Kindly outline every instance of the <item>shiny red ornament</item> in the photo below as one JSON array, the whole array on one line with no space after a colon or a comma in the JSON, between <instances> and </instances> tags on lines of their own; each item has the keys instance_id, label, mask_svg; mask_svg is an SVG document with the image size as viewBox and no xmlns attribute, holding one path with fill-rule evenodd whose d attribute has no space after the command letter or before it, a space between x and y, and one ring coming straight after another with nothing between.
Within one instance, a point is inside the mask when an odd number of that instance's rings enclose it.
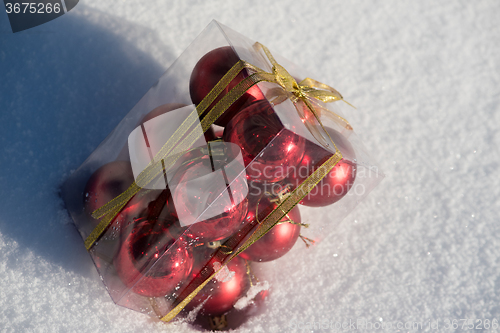
<instances>
[{"instance_id":1,"label":"shiny red ornament","mask_svg":"<svg viewBox=\"0 0 500 333\"><path fill-rule=\"evenodd\" d=\"M133 197L116 216L113 221L119 224L119 226L122 230L130 224L134 222L134 220L148 215L148 207L156 202L156 201L162 192L158 190L153 190L155 191L140 192Z\"/></svg>"},{"instance_id":2,"label":"shiny red ornament","mask_svg":"<svg viewBox=\"0 0 500 333\"><path fill-rule=\"evenodd\" d=\"M261 182L274 182L282 180L286 177L292 168L291 167L300 163L304 154L305 139L302 137L285 128L280 119L267 100L251 104L237 114L226 127L224 131L224 141L235 143L241 152L246 165L250 167L246 169L248 178L252 181Z\"/></svg>"},{"instance_id":3,"label":"shiny red ornament","mask_svg":"<svg viewBox=\"0 0 500 333\"><path fill-rule=\"evenodd\" d=\"M194 104L198 105L203 99L232 67L240 60L232 47L227 46L215 49L209 52L202 57L195 66L191 75L189 88L192 100ZM225 127L230 120L247 104L259 99L265 99L260 89L255 85L248 90L223 113L215 122L215 124ZM247 70L243 69L228 85L222 92L220 96L211 104L202 116L209 112L218 101L240 82L248 76Z\"/></svg>"},{"instance_id":4,"label":"shiny red ornament","mask_svg":"<svg viewBox=\"0 0 500 333\"><path fill-rule=\"evenodd\" d=\"M134 179L130 163L126 161L113 161L102 166L94 172L87 182L83 194L85 211L90 215L90 214L122 193L131 185Z\"/></svg>"},{"instance_id":5,"label":"shiny red ornament","mask_svg":"<svg viewBox=\"0 0 500 333\"><path fill-rule=\"evenodd\" d=\"M84 190L84 205L86 213L90 215L97 209L103 206L128 189L134 180L129 161L115 161L104 165L93 173L89 179ZM147 211L153 209L167 216L172 214L163 208L171 198L170 193L168 189L163 191L156 190L142 191L135 195L116 216L111 223L118 224L113 227L122 229L136 219L142 217L147 216L154 217ZM92 227L97 226L99 220L93 220Z\"/></svg>"},{"instance_id":6,"label":"shiny red ornament","mask_svg":"<svg viewBox=\"0 0 500 333\"><path fill-rule=\"evenodd\" d=\"M334 203L343 198L352 187L356 177L356 165L350 161L355 159L355 153L351 144L342 134L335 130L327 127L327 131L337 147L342 153L344 157L337 164L300 203L307 206L316 207L326 206ZM315 143L306 141L305 154L295 173L289 176L288 181L295 187L298 185L323 163L333 155L333 154Z\"/></svg>"},{"instance_id":7,"label":"shiny red ornament","mask_svg":"<svg viewBox=\"0 0 500 333\"><path fill-rule=\"evenodd\" d=\"M232 309L237 300L247 292L250 286L250 282L245 261L239 257L235 257L226 265L227 269L223 268L221 272L208 283L194 298L189 305L189 309L192 309L199 305L206 300L201 309L201 314L214 316L223 314Z\"/></svg>"},{"instance_id":8,"label":"shiny red ornament","mask_svg":"<svg viewBox=\"0 0 500 333\"><path fill-rule=\"evenodd\" d=\"M151 220L159 219L162 220L169 220L175 217L175 213L172 209L172 197L169 189L161 191L149 191L145 196L146 198L149 194L151 196L151 200L149 200L147 205L147 209L143 215L146 219Z\"/></svg>"},{"instance_id":9,"label":"shiny red ornament","mask_svg":"<svg viewBox=\"0 0 500 333\"><path fill-rule=\"evenodd\" d=\"M192 269L190 273L190 278L195 279L200 273L202 269L212 261L212 263L215 262L214 256L220 244L219 240L214 242L198 243L193 247L193 253L194 261Z\"/></svg>"},{"instance_id":10,"label":"shiny red ornament","mask_svg":"<svg viewBox=\"0 0 500 333\"><path fill-rule=\"evenodd\" d=\"M162 221L176 219L172 211L171 202L172 198L169 189L164 190L142 190L132 198L118 214L113 221L120 229L122 234L128 235L136 225L136 220L141 219L145 219L151 221ZM172 223L170 227L171 233L180 234L182 229L178 223Z\"/></svg>"},{"instance_id":11,"label":"shiny red ornament","mask_svg":"<svg viewBox=\"0 0 500 333\"><path fill-rule=\"evenodd\" d=\"M245 259L258 262L265 262L274 260L279 258L286 254L293 246L296 242L300 234L301 222L301 218L299 209L296 205L285 217L268 232L239 255ZM260 222L279 205L269 201L268 197L263 197L259 200L253 200L246 217L247 220L253 220L258 216Z\"/></svg>"},{"instance_id":12,"label":"shiny red ornament","mask_svg":"<svg viewBox=\"0 0 500 333\"><path fill-rule=\"evenodd\" d=\"M143 219L137 223L125 239L114 259L114 264L118 275L123 283L134 292L140 295L150 297L159 297L164 296L172 292L176 286L188 276L193 266L193 257L191 251L183 237L176 232L180 229L175 226L175 221L151 220Z\"/></svg>"},{"instance_id":13,"label":"shiny red ornament","mask_svg":"<svg viewBox=\"0 0 500 333\"><path fill-rule=\"evenodd\" d=\"M207 153L200 153L201 150L195 150L188 153L183 159L189 161L180 168L171 180L173 201L172 210L183 223L185 218L194 222L199 219L198 215L204 212L207 207L210 212L217 212L215 216L202 215L203 220L188 225L187 229L184 234L196 240L209 241L217 241L229 237L243 225L243 219L247 212L248 204L246 197L248 190L247 180L242 176L232 179L228 185L222 178L237 174L244 168L240 163L231 165L237 169L233 169L228 163L236 162L231 156L231 152L225 153L224 149L211 144L211 155ZM210 178L214 172L221 174L220 178ZM225 171L223 176L221 170Z\"/></svg>"}]
</instances>

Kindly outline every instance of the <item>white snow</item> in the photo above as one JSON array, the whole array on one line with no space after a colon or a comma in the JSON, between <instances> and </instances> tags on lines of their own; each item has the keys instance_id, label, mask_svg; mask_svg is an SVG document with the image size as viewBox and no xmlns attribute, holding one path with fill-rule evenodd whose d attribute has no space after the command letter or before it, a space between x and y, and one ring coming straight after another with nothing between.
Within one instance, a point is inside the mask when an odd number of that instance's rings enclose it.
<instances>
[{"instance_id":1,"label":"white snow","mask_svg":"<svg viewBox=\"0 0 500 333\"><path fill-rule=\"evenodd\" d=\"M338 89L347 100L358 107L346 116L387 177L342 223L331 227L322 242L306 250L301 241L282 259L262 266L271 286L266 310L245 322L237 332L262 332L343 331L335 323L363 322L385 328L358 327L357 331L398 331L387 324L422 322L422 329L408 328L399 331L446 331L446 320L474 319L500 320L500 176L500 111L500 34L498 1L441 2L433 1L348 1L158 1L112 1L82 0L71 12L51 22L13 35L6 14L0 13L0 332L198 332L187 323L164 324L147 316L115 305L103 286L77 232L67 214L58 193L59 185L77 168L208 23L214 19L262 43L317 75L313 77ZM311 214L305 222L329 218ZM426 326L437 321L439 330Z\"/></svg>"}]
</instances>

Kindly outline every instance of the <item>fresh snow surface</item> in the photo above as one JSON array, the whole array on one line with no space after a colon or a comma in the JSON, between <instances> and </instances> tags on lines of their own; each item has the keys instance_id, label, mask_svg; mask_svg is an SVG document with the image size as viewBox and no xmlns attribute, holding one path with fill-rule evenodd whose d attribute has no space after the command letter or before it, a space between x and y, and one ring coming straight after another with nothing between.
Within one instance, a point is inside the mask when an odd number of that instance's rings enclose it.
<instances>
[{"instance_id":1,"label":"fresh snow surface","mask_svg":"<svg viewBox=\"0 0 500 333\"><path fill-rule=\"evenodd\" d=\"M299 242L289 255L266 266L271 293L264 312L253 317L238 328L237 332L320 332L325 331L396 332L454 332L450 324L456 319L459 332L468 330L462 319L472 319L477 331L487 331L487 321L500 320L500 160L500 44L500 1L300 1L114 1L82 0L71 12L49 23L13 35L4 11L0 17L0 332L198 332L197 328L185 323L164 324L145 315L114 305L106 291L58 194L60 185L89 155L197 35L213 18L261 43L316 74L315 78L336 87L358 110L351 109L347 117L371 154L378 160L387 177L343 222L329 229L322 242L308 250ZM329 217L303 211L309 223ZM357 327L338 324L360 322ZM398 322L408 327L397 330Z\"/></svg>"}]
</instances>

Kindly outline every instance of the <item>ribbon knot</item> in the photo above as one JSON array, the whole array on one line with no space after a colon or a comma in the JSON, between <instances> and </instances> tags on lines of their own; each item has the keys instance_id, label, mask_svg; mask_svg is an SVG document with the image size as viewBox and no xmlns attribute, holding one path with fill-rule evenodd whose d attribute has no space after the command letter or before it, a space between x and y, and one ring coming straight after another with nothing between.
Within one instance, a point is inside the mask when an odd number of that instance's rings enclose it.
<instances>
[{"instance_id":1,"label":"ribbon knot","mask_svg":"<svg viewBox=\"0 0 500 333\"><path fill-rule=\"evenodd\" d=\"M327 103L341 100L353 107L351 104L344 100L341 94L332 87L310 78L306 78L298 83L295 79L284 67L277 63L269 50L263 45L257 42L253 47L262 49L272 66L272 73L266 73L260 69L256 68L252 68L266 78L265 81L277 83L280 86L269 90L266 95L268 99L273 105L277 105L289 99L295 104L298 114L315 138L325 147L330 147L333 142L320 121L320 117L324 115L348 130L353 130L348 121L344 118L325 107L321 103ZM298 105L300 100L303 105ZM322 132L317 128L323 128Z\"/></svg>"},{"instance_id":2,"label":"ribbon knot","mask_svg":"<svg viewBox=\"0 0 500 333\"><path fill-rule=\"evenodd\" d=\"M276 83L280 85L285 91L296 96L298 98L303 98L304 94L300 86L284 67L278 64L273 64L272 71L275 76Z\"/></svg>"},{"instance_id":3,"label":"ribbon knot","mask_svg":"<svg viewBox=\"0 0 500 333\"><path fill-rule=\"evenodd\" d=\"M352 127L347 120L329 109L323 106L320 102L326 103L341 100L351 106L351 104L344 100L341 94L333 88L318 81L308 78L304 79L300 83L296 83L295 79L290 76L295 83L292 91L288 90L289 98L295 105L298 113L302 120L313 136L317 139L319 143L326 147L330 147L331 142L335 145L320 119L323 115L332 120L341 126L348 130L352 130ZM298 105L300 100L304 104L302 108ZM276 102L282 102L282 99L277 98ZM320 132L319 128L323 129Z\"/></svg>"}]
</instances>

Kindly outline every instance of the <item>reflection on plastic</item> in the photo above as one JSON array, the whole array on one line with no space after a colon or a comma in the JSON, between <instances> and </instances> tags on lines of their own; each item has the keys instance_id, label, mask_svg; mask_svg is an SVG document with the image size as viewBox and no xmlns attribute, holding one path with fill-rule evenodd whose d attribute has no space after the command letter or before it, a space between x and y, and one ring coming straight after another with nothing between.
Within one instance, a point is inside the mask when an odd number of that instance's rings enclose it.
<instances>
[{"instance_id":1,"label":"reflection on plastic","mask_svg":"<svg viewBox=\"0 0 500 333\"><path fill-rule=\"evenodd\" d=\"M158 162L154 158L171 136L180 126L187 117L194 109L194 105L184 107L162 114L145 122L132 131L128 138L129 153L134 177L137 182L138 175L152 162ZM155 180L147 184L138 184L147 189L157 189L162 190L166 188L168 183L168 179L171 179L172 173L179 167L175 164L166 174L162 174L158 177L163 177L164 179L159 181ZM199 130L199 138L191 148L202 147L206 147L207 144L202 131L199 122L195 126L195 130ZM183 154L185 151L176 151L174 155Z\"/></svg>"},{"instance_id":2,"label":"reflection on plastic","mask_svg":"<svg viewBox=\"0 0 500 333\"><path fill-rule=\"evenodd\" d=\"M205 153L197 155L195 162L189 166L189 170L180 169L178 173L183 175L175 179L169 184L177 216L182 227L198 222L202 222L218 216L232 213L248 195L247 176L245 169L241 150L234 156L235 149L234 144L222 142L209 142Z\"/></svg>"},{"instance_id":3,"label":"reflection on plastic","mask_svg":"<svg viewBox=\"0 0 500 333\"><path fill-rule=\"evenodd\" d=\"M186 226L228 213L230 209L238 206L248 196L247 176L241 151L235 144L215 141L207 143L198 119L193 131L198 131L199 138L188 150L180 151L174 151L173 156L177 159L173 166L162 171L154 181L141 185L147 189L163 190L168 187L173 195L173 205L177 208L185 208L176 210L180 224ZM128 138L128 144L133 175L136 182L141 172L153 162L159 162L163 165L169 165L167 160L155 160L156 155L194 109L191 105L162 114L145 122L132 131Z\"/></svg>"}]
</instances>

